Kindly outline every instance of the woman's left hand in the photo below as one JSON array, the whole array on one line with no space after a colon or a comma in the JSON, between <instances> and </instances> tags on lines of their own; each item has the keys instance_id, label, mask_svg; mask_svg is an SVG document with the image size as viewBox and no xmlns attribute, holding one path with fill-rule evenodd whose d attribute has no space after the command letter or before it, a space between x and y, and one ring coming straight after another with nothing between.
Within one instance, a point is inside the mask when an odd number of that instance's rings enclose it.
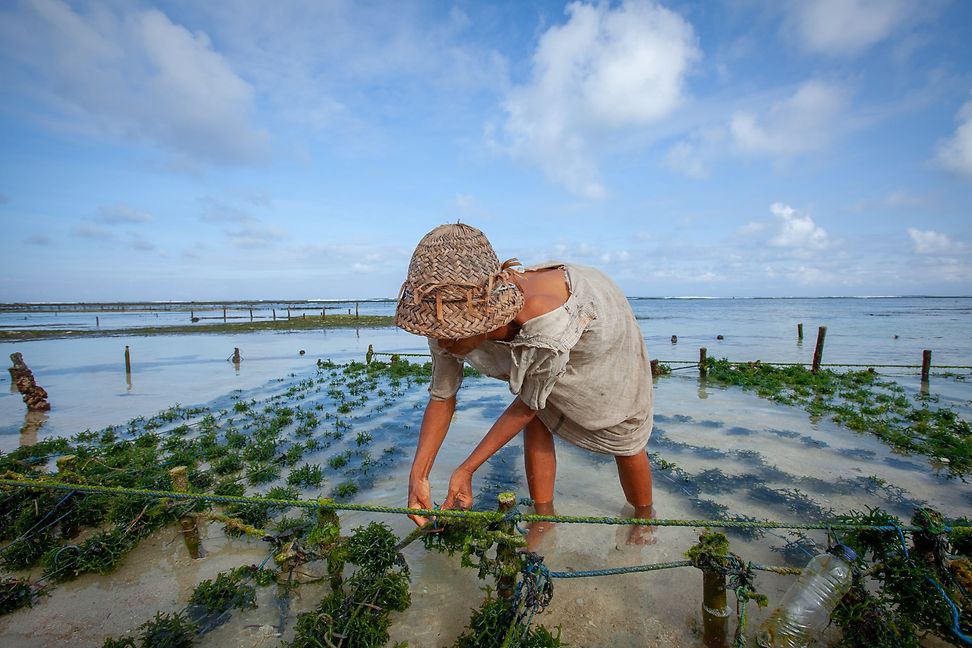
<instances>
[{"instance_id":1,"label":"woman's left hand","mask_svg":"<svg viewBox=\"0 0 972 648\"><path fill-rule=\"evenodd\" d=\"M454 471L450 480L447 496L442 507L444 509L450 509L457 508L467 510L473 505L472 486L472 472L461 467Z\"/></svg>"}]
</instances>

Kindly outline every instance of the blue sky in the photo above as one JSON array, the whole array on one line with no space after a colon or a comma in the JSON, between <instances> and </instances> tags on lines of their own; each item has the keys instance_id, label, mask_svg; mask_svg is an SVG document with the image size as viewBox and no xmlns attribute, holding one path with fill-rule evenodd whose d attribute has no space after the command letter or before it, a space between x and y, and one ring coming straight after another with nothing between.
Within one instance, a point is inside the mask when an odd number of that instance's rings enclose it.
<instances>
[{"instance_id":1,"label":"blue sky","mask_svg":"<svg viewBox=\"0 0 972 648\"><path fill-rule=\"evenodd\" d=\"M179 1L166 3L35 0L0 4L0 212L5 250L0 271L0 301L250 299L392 297L401 285L413 245L435 225L460 219L485 231L501 258L516 256L527 264L555 258L602 267L631 295L784 296L972 293L972 5L959 0L764 0L669 2L545 2Z\"/></svg>"}]
</instances>

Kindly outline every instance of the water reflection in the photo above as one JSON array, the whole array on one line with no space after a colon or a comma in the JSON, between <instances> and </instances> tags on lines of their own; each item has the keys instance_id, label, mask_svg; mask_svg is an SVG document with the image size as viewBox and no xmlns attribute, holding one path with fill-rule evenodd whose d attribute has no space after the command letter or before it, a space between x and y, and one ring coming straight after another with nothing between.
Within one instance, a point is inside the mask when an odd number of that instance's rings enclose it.
<instances>
[{"instance_id":1,"label":"water reflection","mask_svg":"<svg viewBox=\"0 0 972 648\"><path fill-rule=\"evenodd\" d=\"M23 425L20 430L20 438L19 445L22 447L36 444L38 439L38 432L48 419L48 414L45 412L28 411L25 416Z\"/></svg>"}]
</instances>

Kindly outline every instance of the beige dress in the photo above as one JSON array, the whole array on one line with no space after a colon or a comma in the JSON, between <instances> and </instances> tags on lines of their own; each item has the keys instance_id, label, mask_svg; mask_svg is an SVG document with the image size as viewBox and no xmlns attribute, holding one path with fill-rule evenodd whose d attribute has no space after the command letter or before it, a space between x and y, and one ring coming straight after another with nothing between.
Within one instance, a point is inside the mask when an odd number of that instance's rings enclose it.
<instances>
[{"instance_id":1,"label":"beige dress","mask_svg":"<svg viewBox=\"0 0 972 648\"><path fill-rule=\"evenodd\" d=\"M443 350L434 339L428 340L434 365L429 391L431 399L444 400L455 395L461 385L463 360L485 375L507 381L511 391L533 410L552 433L582 448L617 456L629 456L642 452L652 431L652 384L649 359L640 328L623 293L606 275L594 268L564 263L548 263L526 269L564 268L571 296L561 307L526 322L512 341L486 341L462 359Z\"/></svg>"}]
</instances>

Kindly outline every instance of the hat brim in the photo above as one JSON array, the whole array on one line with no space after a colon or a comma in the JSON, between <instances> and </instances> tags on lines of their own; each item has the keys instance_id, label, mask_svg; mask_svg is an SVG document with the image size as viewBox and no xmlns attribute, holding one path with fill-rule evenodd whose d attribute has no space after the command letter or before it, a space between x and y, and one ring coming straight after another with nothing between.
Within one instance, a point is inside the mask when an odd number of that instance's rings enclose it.
<instances>
[{"instance_id":1,"label":"hat brim","mask_svg":"<svg viewBox=\"0 0 972 648\"><path fill-rule=\"evenodd\" d=\"M490 297L488 306L480 302L471 307L466 300L441 300L441 313L434 297L427 297L415 303L409 294L403 295L396 308L395 325L414 334L437 339L462 339L490 332L510 322L523 307L524 297L521 289L516 284L510 283L497 287Z\"/></svg>"}]
</instances>

